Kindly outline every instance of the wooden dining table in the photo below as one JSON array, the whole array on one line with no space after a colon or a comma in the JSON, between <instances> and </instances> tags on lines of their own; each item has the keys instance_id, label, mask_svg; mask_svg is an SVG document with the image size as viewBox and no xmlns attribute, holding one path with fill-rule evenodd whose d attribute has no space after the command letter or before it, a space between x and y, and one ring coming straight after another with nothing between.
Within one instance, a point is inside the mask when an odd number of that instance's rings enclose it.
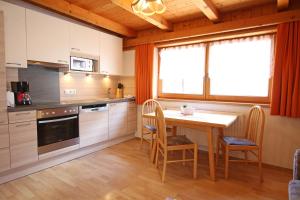
<instances>
[{"instance_id":1,"label":"wooden dining table","mask_svg":"<svg viewBox=\"0 0 300 200\"><path fill-rule=\"evenodd\" d=\"M167 125L173 127L173 135L177 134L177 127L183 127L196 129L200 130L199 133L206 133L207 137L208 146L209 162L209 171L211 179L214 181L216 180L215 170L214 144L213 137L213 130L214 128L218 129L219 133L223 135L224 129L228 127L237 119L238 115L233 113L229 113L213 111L205 111L197 110L191 115L186 115L182 114L179 110L163 110L164 115L165 119ZM143 117L150 118L155 118L155 113L149 113L143 115Z\"/></svg>"}]
</instances>

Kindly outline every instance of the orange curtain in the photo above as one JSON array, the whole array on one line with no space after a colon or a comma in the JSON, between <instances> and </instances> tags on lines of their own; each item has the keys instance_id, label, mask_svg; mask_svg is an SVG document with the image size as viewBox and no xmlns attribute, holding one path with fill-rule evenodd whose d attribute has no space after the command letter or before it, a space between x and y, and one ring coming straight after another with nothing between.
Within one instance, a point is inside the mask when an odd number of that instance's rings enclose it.
<instances>
[{"instance_id":1,"label":"orange curtain","mask_svg":"<svg viewBox=\"0 0 300 200\"><path fill-rule=\"evenodd\" d=\"M271 103L271 114L292 117L300 117L300 51L300 21L296 21L298 22L293 22L281 24L278 27L276 40L275 55L275 63L274 72L273 87Z\"/></svg>"},{"instance_id":2,"label":"orange curtain","mask_svg":"<svg viewBox=\"0 0 300 200\"><path fill-rule=\"evenodd\" d=\"M151 99L152 97L152 91L153 71L153 63L154 45L152 44L146 44L144 45L140 45L136 47L135 58L135 62L136 82L136 103L139 104L143 104L147 99Z\"/></svg>"}]
</instances>

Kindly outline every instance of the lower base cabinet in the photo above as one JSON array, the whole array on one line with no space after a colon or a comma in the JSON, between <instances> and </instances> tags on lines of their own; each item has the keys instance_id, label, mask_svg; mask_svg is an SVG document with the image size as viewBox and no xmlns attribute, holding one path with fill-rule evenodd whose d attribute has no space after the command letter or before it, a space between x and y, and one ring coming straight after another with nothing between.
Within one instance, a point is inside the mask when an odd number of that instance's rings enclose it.
<instances>
[{"instance_id":1,"label":"lower base cabinet","mask_svg":"<svg viewBox=\"0 0 300 200\"><path fill-rule=\"evenodd\" d=\"M113 103L109 104L109 139L113 139L127 135L128 135L127 128L127 113L128 111L127 102L123 102L121 103Z\"/></svg>"},{"instance_id":2,"label":"lower base cabinet","mask_svg":"<svg viewBox=\"0 0 300 200\"><path fill-rule=\"evenodd\" d=\"M22 122L13 124L9 124L10 142L11 164L11 168L14 168L19 167L23 165L29 164L38 160L37 141L37 126L36 121L30 121L28 122Z\"/></svg>"},{"instance_id":3,"label":"lower base cabinet","mask_svg":"<svg viewBox=\"0 0 300 200\"><path fill-rule=\"evenodd\" d=\"M4 125L0 125L0 172L2 172L6 170L10 169L10 159L9 142L9 136L8 125L6 124Z\"/></svg>"},{"instance_id":4,"label":"lower base cabinet","mask_svg":"<svg viewBox=\"0 0 300 200\"><path fill-rule=\"evenodd\" d=\"M129 102L128 105L128 123L127 128L128 134L131 134L136 132L137 128L137 106L136 106L135 102Z\"/></svg>"},{"instance_id":5,"label":"lower base cabinet","mask_svg":"<svg viewBox=\"0 0 300 200\"><path fill-rule=\"evenodd\" d=\"M9 148L2 148L4 149L0 149L0 172L6 171L6 170L10 169L10 153Z\"/></svg>"},{"instance_id":6,"label":"lower base cabinet","mask_svg":"<svg viewBox=\"0 0 300 200\"><path fill-rule=\"evenodd\" d=\"M80 147L84 147L101 142L108 140L108 111L103 111L101 112L93 112L81 113L79 116L79 125L80 143Z\"/></svg>"}]
</instances>

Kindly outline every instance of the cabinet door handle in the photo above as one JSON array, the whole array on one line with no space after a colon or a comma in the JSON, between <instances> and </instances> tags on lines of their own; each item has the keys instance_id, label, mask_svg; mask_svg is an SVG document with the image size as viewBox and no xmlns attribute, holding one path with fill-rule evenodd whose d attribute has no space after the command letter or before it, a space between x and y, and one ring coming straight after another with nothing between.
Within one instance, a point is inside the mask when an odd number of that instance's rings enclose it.
<instances>
[{"instance_id":1,"label":"cabinet door handle","mask_svg":"<svg viewBox=\"0 0 300 200\"><path fill-rule=\"evenodd\" d=\"M14 63L8 62L5 64L10 65L16 65L21 66L21 64L19 63Z\"/></svg>"},{"instance_id":2,"label":"cabinet door handle","mask_svg":"<svg viewBox=\"0 0 300 200\"><path fill-rule=\"evenodd\" d=\"M77 51L81 51L80 50L79 48L71 48L71 50Z\"/></svg>"},{"instance_id":3,"label":"cabinet door handle","mask_svg":"<svg viewBox=\"0 0 300 200\"><path fill-rule=\"evenodd\" d=\"M63 60L56 60L60 63L69 63L67 61Z\"/></svg>"},{"instance_id":4,"label":"cabinet door handle","mask_svg":"<svg viewBox=\"0 0 300 200\"><path fill-rule=\"evenodd\" d=\"M4 121L0 121L0 124L4 124L6 122Z\"/></svg>"},{"instance_id":5,"label":"cabinet door handle","mask_svg":"<svg viewBox=\"0 0 300 200\"><path fill-rule=\"evenodd\" d=\"M27 123L25 124L17 124L16 127L24 127L32 125L30 124L32 123Z\"/></svg>"}]
</instances>

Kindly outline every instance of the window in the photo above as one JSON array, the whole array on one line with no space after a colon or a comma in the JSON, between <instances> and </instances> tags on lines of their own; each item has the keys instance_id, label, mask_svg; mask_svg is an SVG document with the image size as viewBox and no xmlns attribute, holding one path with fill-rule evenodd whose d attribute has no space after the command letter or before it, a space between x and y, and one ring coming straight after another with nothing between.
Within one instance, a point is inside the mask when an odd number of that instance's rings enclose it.
<instances>
[{"instance_id":1,"label":"window","mask_svg":"<svg viewBox=\"0 0 300 200\"><path fill-rule=\"evenodd\" d=\"M264 103L269 102L269 95L271 75L271 71L273 52L273 35L266 35L264 36L259 36L228 40L212 42L206 44L202 44L185 46L166 48L160 49L160 65L159 88L159 97L174 98L184 98L199 99L216 100L254 102L260 102ZM204 55L206 51L208 55Z\"/></svg>"},{"instance_id":2,"label":"window","mask_svg":"<svg viewBox=\"0 0 300 200\"><path fill-rule=\"evenodd\" d=\"M160 50L160 69L161 89L162 93L167 94L180 94L184 95L186 94L203 95L203 83L205 64L205 45L200 44L198 45L194 45L175 47L168 48L164 48Z\"/></svg>"}]
</instances>

